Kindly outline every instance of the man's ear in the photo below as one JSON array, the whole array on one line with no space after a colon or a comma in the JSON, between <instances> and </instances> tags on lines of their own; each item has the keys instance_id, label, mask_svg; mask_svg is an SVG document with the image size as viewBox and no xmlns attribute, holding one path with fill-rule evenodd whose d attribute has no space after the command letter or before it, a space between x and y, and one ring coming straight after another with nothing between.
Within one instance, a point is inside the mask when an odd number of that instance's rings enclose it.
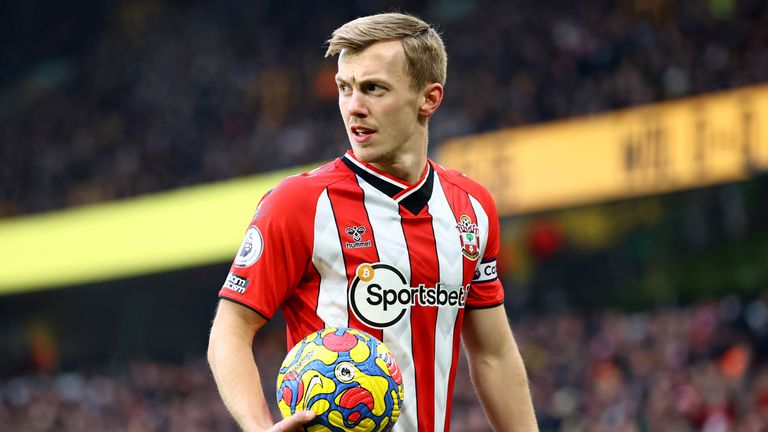
<instances>
[{"instance_id":1,"label":"man's ear","mask_svg":"<svg viewBox=\"0 0 768 432\"><path fill-rule=\"evenodd\" d=\"M419 108L419 115L424 118L430 118L440 105L443 99L443 86L439 83L433 83L426 86L423 91L423 101Z\"/></svg>"}]
</instances>

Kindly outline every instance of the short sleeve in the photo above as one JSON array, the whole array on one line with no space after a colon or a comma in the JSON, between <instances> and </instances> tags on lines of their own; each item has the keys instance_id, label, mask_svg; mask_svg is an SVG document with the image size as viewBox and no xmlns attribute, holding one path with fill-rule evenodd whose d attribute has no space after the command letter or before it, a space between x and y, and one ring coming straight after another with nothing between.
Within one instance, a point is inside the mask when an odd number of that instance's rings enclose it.
<instances>
[{"instance_id":1,"label":"short sleeve","mask_svg":"<svg viewBox=\"0 0 768 432\"><path fill-rule=\"evenodd\" d=\"M271 319L277 309L290 295L299 283L311 257L311 244L312 210L307 208L305 200L296 200L287 189L279 186L263 197L245 233L244 238L222 287L219 292L219 297L241 304L253 310L267 319Z\"/></svg>"},{"instance_id":2,"label":"short sleeve","mask_svg":"<svg viewBox=\"0 0 768 432\"><path fill-rule=\"evenodd\" d=\"M481 211L485 212L488 222L488 234L485 248L483 254L478 260L466 304L469 308L488 308L498 306L504 302L504 289L497 272L497 259L500 247L500 229L497 210L492 198L484 189L484 194L478 197Z\"/></svg>"}]
</instances>

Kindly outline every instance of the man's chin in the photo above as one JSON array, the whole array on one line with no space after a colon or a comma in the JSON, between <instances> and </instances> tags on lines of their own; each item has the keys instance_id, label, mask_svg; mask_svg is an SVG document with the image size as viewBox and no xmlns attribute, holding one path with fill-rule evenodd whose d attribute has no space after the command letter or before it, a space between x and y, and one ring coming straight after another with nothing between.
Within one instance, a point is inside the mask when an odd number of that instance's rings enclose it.
<instances>
[{"instance_id":1,"label":"man's chin","mask_svg":"<svg viewBox=\"0 0 768 432\"><path fill-rule=\"evenodd\" d=\"M379 152L372 148L368 147L368 148L357 145L353 145L352 149L356 159L362 162L369 163L374 163L379 162L382 156Z\"/></svg>"}]
</instances>

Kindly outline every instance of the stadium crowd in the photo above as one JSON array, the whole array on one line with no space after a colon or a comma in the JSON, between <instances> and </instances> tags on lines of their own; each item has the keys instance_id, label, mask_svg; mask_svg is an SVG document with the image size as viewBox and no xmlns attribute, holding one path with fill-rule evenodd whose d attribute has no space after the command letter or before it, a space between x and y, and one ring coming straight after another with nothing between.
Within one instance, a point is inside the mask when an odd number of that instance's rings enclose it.
<instances>
[{"instance_id":1,"label":"stadium crowd","mask_svg":"<svg viewBox=\"0 0 768 432\"><path fill-rule=\"evenodd\" d=\"M322 42L339 23L356 16L393 8L391 1L344 2L344 7L331 7L319 2L302 3L300 13L287 1L246 2L231 0L217 3L165 1L161 2L111 2L104 13L84 21L83 14L62 15L58 33L36 28L31 20L27 43L48 44L47 38L77 39L76 29L91 27L101 30L70 55L51 55L11 78L5 77L0 94L0 218L131 196L330 159L348 147L336 109L335 62L322 59ZM450 59L446 100L432 123L432 142L436 145L447 137L601 111L761 82L768 80L768 5L762 0L714 0L708 1L642 0L546 1L532 7L529 2L412 0L398 6L438 24L445 34Z\"/></svg>"},{"instance_id":2,"label":"stadium crowd","mask_svg":"<svg viewBox=\"0 0 768 432\"><path fill-rule=\"evenodd\" d=\"M527 364L541 431L590 431L605 432L664 431L747 432L767 430L768 420L768 297L745 302L734 295L686 307L631 313L608 312L592 315L566 313L549 316L522 315L513 326ZM203 358L178 365L136 361L125 369L64 372L59 374L18 376L0 383L0 424L5 430L46 431L118 430L133 431L184 431L237 430L219 398ZM471 387L464 358L457 379L451 430L466 432L490 430ZM258 361L265 365L263 378L266 388L273 382L284 351L284 333L273 325L255 351Z\"/></svg>"}]
</instances>

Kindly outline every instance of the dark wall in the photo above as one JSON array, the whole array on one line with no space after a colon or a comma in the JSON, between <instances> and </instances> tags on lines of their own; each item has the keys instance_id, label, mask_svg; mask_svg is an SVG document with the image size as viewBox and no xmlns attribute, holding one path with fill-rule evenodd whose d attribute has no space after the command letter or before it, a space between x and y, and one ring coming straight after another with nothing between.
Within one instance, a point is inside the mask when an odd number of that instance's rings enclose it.
<instances>
[{"instance_id":1,"label":"dark wall","mask_svg":"<svg viewBox=\"0 0 768 432\"><path fill-rule=\"evenodd\" d=\"M206 349L208 330L216 307L218 290L227 272L228 263L135 278L6 297L0 297L0 373L16 372L31 368L57 367L65 370L109 363L121 363L128 359L149 358L171 362L203 357Z\"/></svg>"},{"instance_id":2,"label":"dark wall","mask_svg":"<svg viewBox=\"0 0 768 432\"><path fill-rule=\"evenodd\" d=\"M522 312L531 308L556 312L575 309L586 311L615 307L630 309L646 309L664 306L680 306L706 298L719 298L731 294L749 297L759 296L768 287L768 175L760 175L749 181L675 193L555 211L510 219L502 223L504 273L507 277L508 309Z\"/></svg>"}]
</instances>

